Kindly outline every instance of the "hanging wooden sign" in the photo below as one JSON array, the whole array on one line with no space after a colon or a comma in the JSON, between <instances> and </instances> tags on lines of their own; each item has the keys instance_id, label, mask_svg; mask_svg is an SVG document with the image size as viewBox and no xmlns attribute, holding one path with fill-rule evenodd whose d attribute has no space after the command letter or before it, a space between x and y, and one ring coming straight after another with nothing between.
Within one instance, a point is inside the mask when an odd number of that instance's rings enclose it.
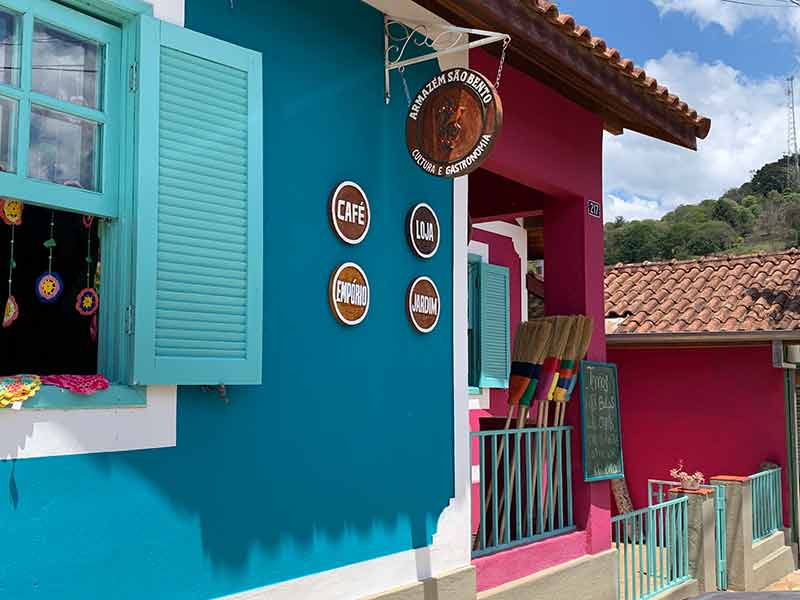
<instances>
[{"instance_id":1,"label":"hanging wooden sign","mask_svg":"<svg viewBox=\"0 0 800 600\"><path fill-rule=\"evenodd\" d=\"M435 329L439 319L441 308L440 296L437 287L431 279L423 276L416 279L409 285L407 297L407 315L413 327L420 333L429 333Z\"/></svg>"},{"instance_id":2,"label":"hanging wooden sign","mask_svg":"<svg viewBox=\"0 0 800 600\"><path fill-rule=\"evenodd\" d=\"M371 217L369 202L365 193L359 185L351 181L346 181L339 184L331 194L329 210L329 220L332 228L339 238L346 243L355 245L361 242L366 236L369 229Z\"/></svg>"},{"instance_id":3,"label":"hanging wooden sign","mask_svg":"<svg viewBox=\"0 0 800 600\"><path fill-rule=\"evenodd\" d=\"M353 326L362 322L368 313L370 302L370 291L369 284L366 274L360 266L352 262L348 262L341 265L334 270L329 281L328 297L331 310L338 321L349 326Z\"/></svg>"},{"instance_id":4,"label":"hanging wooden sign","mask_svg":"<svg viewBox=\"0 0 800 600\"><path fill-rule=\"evenodd\" d=\"M496 89L486 77L475 71L463 68L453 68L445 71L436 76L421 88L411 103L407 118L406 131L407 147L414 162L427 173L438 177L453 178L465 175L477 169L489 155L502 126L502 105Z\"/></svg>"},{"instance_id":5,"label":"hanging wooden sign","mask_svg":"<svg viewBox=\"0 0 800 600\"><path fill-rule=\"evenodd\" d=\"M427 259L435 255L438 249L440 241L440 228L438 218L434 210L427 203L419 203L411 209L409 213L407 227L407 239L413 253L420 258Z\"/></svg>"}]
</instances>

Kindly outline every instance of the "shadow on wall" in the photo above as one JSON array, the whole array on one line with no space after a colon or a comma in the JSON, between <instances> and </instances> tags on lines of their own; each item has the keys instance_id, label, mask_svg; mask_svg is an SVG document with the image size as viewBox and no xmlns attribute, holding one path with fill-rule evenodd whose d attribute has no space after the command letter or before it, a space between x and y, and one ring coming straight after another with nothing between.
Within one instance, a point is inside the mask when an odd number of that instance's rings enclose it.
<instances>
[{"instance_id":1,"label":"shadow on wall","mask_svg":"<svg viewBox=\"0 0 800 600\"><path fill-rule=\"evenodd\" d=\"M403 143L406 107L399 78L393 75L394 100L388 108L383 102L383 42L381 13L356 0L285 2L236 0L233 10L222 0L186 0L187 27L263 52L265 95L264 386L227 388L230 404L199 388L179 388L176 448L23 461L3 463L0 475L16 485L8 503L0 503L0 531L21 542L10 564L0 567L0 590L16 600L43 597L107 598L108 589L116 589L118 599L216 597L430 544L439 516L453 495L453 431L452 317L443 312L436 330L425 337L414 332L404 316L407 282L424 273L437 281L443 306L452 306L452 243L446 234L437 256L423 263L410 254L405 238L405 216L411 204L425 200L437 210L443 232L452 231L452 183L430 177L414 166ZM333 185L345 179L356 179L368 193L374 216L368 237L358 247L346 247L330 234L325 205ZM338 263L356 259L369 275L373 302L367 319L357 328L345 328L334 321L325 301L329 274ZM434 62L405 73L412 91L436 71ZM423 553L418 553L421 577L430 567Z\"/></svg>"}]
</instances>

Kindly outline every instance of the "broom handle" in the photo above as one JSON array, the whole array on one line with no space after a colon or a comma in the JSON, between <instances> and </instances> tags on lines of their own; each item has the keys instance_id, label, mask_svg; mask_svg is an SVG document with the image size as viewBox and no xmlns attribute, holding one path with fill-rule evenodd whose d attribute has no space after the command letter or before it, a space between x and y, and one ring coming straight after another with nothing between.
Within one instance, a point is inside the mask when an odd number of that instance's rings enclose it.
<instances>
[{"instance_id":1,"label":"broom handle","mask_svg":"<svg viewBox=\"0 0 800 600\"><path fill-rule=\"evenodd\" d=\"M551 460L548 466L548 484L545 494L545 503L547 499L548 492L552 493L554 510L551 516L550 526L554 528L555 515L557 511L559 495L558 497L559 486L553 483L556 475L556 458L554 454L555 443L557 438L560 433L556 432L551 432L550 437ZM564 421L566 404L565 402L554 402L555 406L553 424L554 427L561 427Z\"/></svg>"},{"instance_id":2,"label":"broom handle","mask_svg":"<svg viewBox=\"0 0 800 600\"><path fill-rule=\"evenodd\" d=\"M493 486L490 485L487 493L483 480L480 482L481 492L484 496L484 507L476 538L473 545L473 549L476 550L480 548L481 528L485 525L489 505L493 496ZM505 434L501 440L497 458L495 462L491 477L491 481L495 478L500 467L505 446ZM513 416L513 409L515 405L509 405L509 413L506 419L503 430L509 430ZM484 443L482 438L479 443ZM487 535L489 530L487 527Z\"/></svg>"},{"instance_id":3,"label":"broom handle","mask_svg":"<svg viewBox=\"0 0 800 600\"><path fill-rule=\"evenodd\" d=\"M505 502L508 495L507 490L509 486L513 487L516 473L516 467L517 451L518 443L513 446L513 454L510 477L508 482L504 482L503 490L498 508L501 513L501 521L498 540L501 544L505 533L506 519ZM517 423L517 429L521 429L524 425L527 417L527 407L521 405Z\"/></svg>"}]
</instances>

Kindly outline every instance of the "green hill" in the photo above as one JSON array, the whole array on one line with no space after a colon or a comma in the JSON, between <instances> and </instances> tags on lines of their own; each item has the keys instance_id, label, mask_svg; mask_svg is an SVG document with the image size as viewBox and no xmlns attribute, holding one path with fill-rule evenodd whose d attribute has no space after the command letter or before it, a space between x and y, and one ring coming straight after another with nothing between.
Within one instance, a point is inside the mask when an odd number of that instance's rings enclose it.
<instances>
[{"instance_id":1,"label":"green hill","mask_svg":"<svg viewBox=\"0 0 800 600\"><path fill-rule=\"evenodd\" d=\"M787 186L786 158L762 166L746 184L728 191L719 199L707 199L696 205L683 205L668 213L658 220L638 220L626 221L621 218L605 225L606 264L678 259L683 259L712 254L744 254L761 251L775 251L798 245L800 237L800 190Z\"/></svg>"}]
</instances>

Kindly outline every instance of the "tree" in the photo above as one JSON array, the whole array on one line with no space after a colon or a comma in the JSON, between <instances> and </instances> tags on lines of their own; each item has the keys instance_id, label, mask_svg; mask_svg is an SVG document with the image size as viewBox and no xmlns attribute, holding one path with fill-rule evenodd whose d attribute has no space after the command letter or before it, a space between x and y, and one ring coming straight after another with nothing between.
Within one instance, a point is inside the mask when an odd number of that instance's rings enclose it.
<instances>
[{"instance_id":1,"label":"tree","mask_svg":"<svg viewBox=\"0 0 800 600\"><path fill-rule=\"evenodd\" d=\"M736 231L727 223L723 221L711 221L701 225L695 226L690 233L687 243L687 248L691 254L700 256L713 254L724 251L732 247L737 239Z\"/></svg>"},{"instance_id":2,"label":"tree","mask_svg":"<svg viewBox=\"0 0 800 600\"><path fill-rule=\"evenodd\" d=\"M714 220L723 221L727 223L739 233L751 233L755 219L751 211L728 198L723 197L717 202L712 211L711 215Z\"/></svg>"},{"instance_id":3,"label":"tree","mask_svg":"<svg viewBox=\"0 0 800 600\"><path fill-rule=\"evenodd\" d=\"M615 231L615 237L613 241L614 251L612 258L613 262L621 262L625 263L657 260L662 258L661 252L663 247L664 226L656 220L645 220L643 221L632 221Z\"/></svg>"},{"instance_id":4,"label":"tree","mask_svg":"<svg viewBox=\"0 0 800 600\"><path fill-rule=\"evenodd\" d=\"M752 188L755 193L765 195L772 191L776 191L781 193L785 191L787 182L786 167L786 159L780 159L780 160L764 165L756 172L752 178Z\"/></svg>"}]
</instances>

